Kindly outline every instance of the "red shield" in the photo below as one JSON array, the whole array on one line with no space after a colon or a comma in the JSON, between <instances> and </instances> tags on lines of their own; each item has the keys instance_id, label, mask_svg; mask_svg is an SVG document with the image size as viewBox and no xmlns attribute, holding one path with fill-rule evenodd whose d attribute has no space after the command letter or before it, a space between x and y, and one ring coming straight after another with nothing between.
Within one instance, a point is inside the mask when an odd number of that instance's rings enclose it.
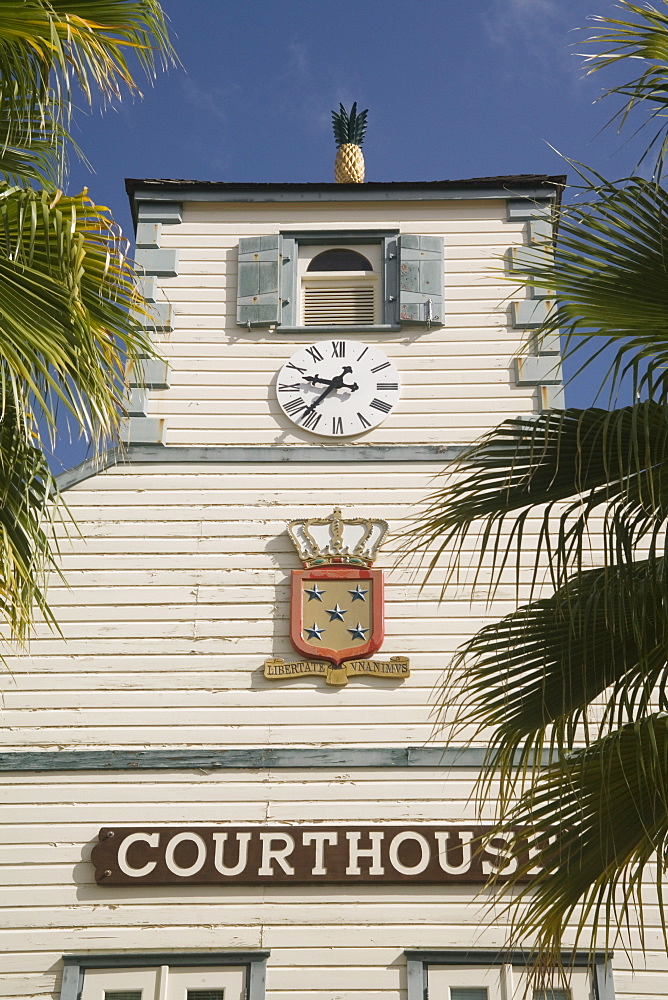
<instances>
[{"instance_id":1,"label":"red shield","mask_svg":"<svg viewBox=\"0 0 668 1000\"><path fill-rule=\"evenodd\" d=\"M382 570L329 565L315 569L292 570L291 623L291 639L296 649L310 659L326 660L338 666L345 661L367 658L381 647L384 637L383 608L383 581Z\"/></svg>"}]
</instances>

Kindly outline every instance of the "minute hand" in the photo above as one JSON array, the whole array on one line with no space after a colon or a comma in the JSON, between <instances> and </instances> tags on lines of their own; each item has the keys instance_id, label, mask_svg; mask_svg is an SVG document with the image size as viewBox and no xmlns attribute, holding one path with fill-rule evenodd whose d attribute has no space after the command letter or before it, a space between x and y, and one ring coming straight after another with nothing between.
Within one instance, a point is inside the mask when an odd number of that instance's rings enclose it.
<instances>
[{"instance_id":1,"label":"minute hand","mask_svg":"<svg viewBox=\"0 0 668 1000\"><path fill-rule=\"evenodd\" d=\"M339 387L333 381L324 391L311 405L313 407L317 406L320 402L324 400L328 395Z\"/></svg>"}]
</instances>

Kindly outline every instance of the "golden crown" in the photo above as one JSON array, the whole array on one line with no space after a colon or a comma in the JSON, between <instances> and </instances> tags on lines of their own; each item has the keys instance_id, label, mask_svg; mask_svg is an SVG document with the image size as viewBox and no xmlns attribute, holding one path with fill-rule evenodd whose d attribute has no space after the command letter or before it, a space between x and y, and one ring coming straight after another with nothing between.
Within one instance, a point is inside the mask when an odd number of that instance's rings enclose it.
<instances>
[{"instance_id":1,"label":"golden crown","mask_svg":"<svg viewBox=\"0 0 668 1000\"><path fill-rule=\"evenodd\" d=\"M359 518L343 519L340 508L336 507L328 518L311 518L295 520L288 524L288 532L305 567L310 567L328 564L345 564L367 566L371 565L388 530L388 525L384 520Z\"/></svg>"}]
</instances>

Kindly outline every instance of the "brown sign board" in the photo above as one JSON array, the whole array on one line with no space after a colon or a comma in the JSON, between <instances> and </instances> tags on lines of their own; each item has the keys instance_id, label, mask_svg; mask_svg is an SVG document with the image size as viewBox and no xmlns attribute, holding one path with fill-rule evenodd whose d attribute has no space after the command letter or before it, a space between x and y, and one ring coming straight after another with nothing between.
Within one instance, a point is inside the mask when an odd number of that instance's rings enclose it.
<instances>
[{"instance_id":1,"label":"brown sign board","mask_svg":"<svg viewBox=\"0 0 668 1000\"><path fill-rule=\"evenodd\" d=\"M462 824L455 826L421 825L387 826L177 827L104 827L91 854L98 885L121 885L244 884L248 885L413 883L424 884L486 883L491 877L505 879L530 860L529 845L523 834L494 835L491 827Z\"/></svg>"}]
</instances>

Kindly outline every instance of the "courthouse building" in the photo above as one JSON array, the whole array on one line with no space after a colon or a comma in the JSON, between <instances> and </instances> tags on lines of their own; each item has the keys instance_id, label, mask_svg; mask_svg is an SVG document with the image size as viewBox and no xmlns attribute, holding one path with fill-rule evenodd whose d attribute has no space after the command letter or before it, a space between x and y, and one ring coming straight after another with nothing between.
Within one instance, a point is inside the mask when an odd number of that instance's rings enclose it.
<instances>
[{"instance_id":1,"label":"courthouse building","mask_svg":"<svg viewBox=\"0 0 668 1000\"><path fill-rule=\"evenodd\" d=\"M439 680L455 649L476 629L513 608L513 586L500 590L494 605L455 581L441 594L444 575L398 555L400 537L439 474L465 445L507 417L563 405L557 342L544 343L542 353L517 356L528 329L540 323L548 304L534 289L517 292L508 280L531 244L546 239L564 178L529 175L418 183L254 184L158 180L128 181L151 324L161 357L134 371L124 447L69 471L60 481L81 533L63 541L62 564L68 587L56 580L49 592L63 636L40 626L27 654L12 655L3 674L1 995L59 1000L482 1000L524 995L526 953L506 953L507 919L490 909L486 877L515 863L500 838L473 852L490 822L469 799L485 748L450 746L434 729ZM580 952L571 983L534 996L562 1000L663 997L666 958L649 931L650 960L633 975L624 949L588 968Z\"/></svg>"}]
</instances>

